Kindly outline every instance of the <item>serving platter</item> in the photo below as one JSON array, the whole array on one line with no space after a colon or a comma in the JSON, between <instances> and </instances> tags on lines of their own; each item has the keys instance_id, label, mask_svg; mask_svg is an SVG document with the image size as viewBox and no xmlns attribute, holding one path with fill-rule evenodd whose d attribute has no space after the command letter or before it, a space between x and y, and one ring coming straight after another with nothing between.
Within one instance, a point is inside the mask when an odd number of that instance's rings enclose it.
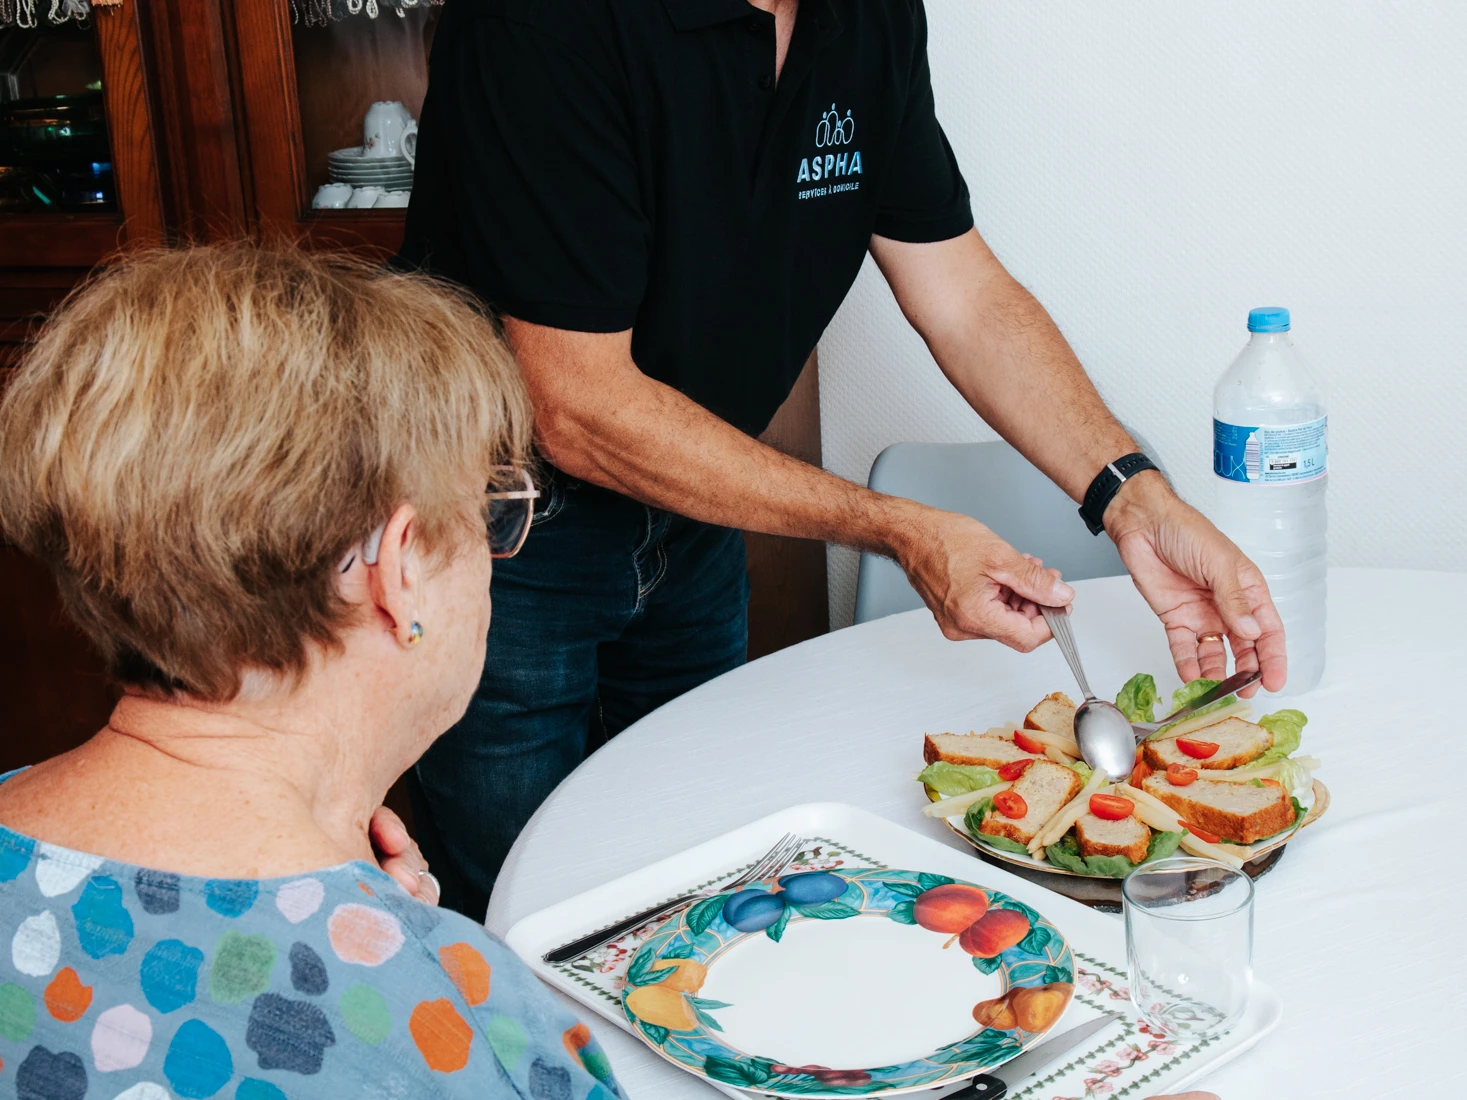
<instances>
[{"instance_id":1,"label":"serving platter","mask_svg":"<svg viewBox=\"0 0 1467 1100\"><path fill-rule=\"evenodd\" d=\"M933 872L874 868L799 873L732 894L715 894L668 921L641 945L629 962L620 1005L633 1032L661 1056L710 1081L776 1096L822 1097L891 1095L956 1083L999 1066L1040 1040L1062 1016L1074 993L1075 961L1063 934L1032 907L1000 891Z\"/></svg>"},{"instance_id":2,"label":"serving platter","mask_svg":"<svg viewBox=\"0 0 1467 1100\"><path fill-rule=\"evenodd\" d=\"M971 836L960 817L942 819L947 827L975 849L982 858L997 865L1005 865L1022 876L1092 907L1118 911L1121 906L1120 880L1080 874L1028 856L1001 850L982 843ZM1292 827L1265 843L1252 845L1253 856L1243 865L1243 870L1255 879L1272 868L1282 856L1286 846L1299 831L1317 821L1330 807L1330 791L1319 779L1313 778L1306 816ZM939 801L942 797L929 787L925 790L930 801Z\"/></svg>"}]
</instances>

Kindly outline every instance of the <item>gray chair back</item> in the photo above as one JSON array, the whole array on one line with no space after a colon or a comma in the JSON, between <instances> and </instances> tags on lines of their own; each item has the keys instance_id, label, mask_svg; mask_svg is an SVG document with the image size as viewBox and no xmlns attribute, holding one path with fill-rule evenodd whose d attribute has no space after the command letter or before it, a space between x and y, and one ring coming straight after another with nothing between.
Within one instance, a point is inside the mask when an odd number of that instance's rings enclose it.
<instances>
[{"instance_id":1,"label":"gray chair back","mask_svg":"<svg viewBox=\"0 0 1467 1100\"><path fill-rule=\"evenodd\" d=\"M1067 581L1125 574L1125 568L1108 536L1091 536L1071 499L1006 441L951 444L897 443L885 448L873 463L868 483L871 489L975 517L1019 550L1041 557L1046 566L1059 569ZM859 623L924 606L895 562L868 552L861 555L854 622ZM1153 449L1132 432L1141 448L1161 465Z\"/></svg>"}]
</instances>

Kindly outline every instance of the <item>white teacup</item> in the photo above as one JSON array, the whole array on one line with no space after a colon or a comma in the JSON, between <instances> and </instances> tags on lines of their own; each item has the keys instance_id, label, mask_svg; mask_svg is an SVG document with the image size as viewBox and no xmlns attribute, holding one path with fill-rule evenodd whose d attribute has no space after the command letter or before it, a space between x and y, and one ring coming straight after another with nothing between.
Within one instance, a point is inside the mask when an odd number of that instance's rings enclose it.
<instances>
[{"instance_id":1,"label":"white teacup","mask_svg":"<svg viewBox=\"0 0 1467 1100\"><path fill-rule=\"evenodd\" d=\"M353 194L354 189L351 184L337 182L323 185L317 191L312 201L312 208L317 209L338 209L345 208Z\"/></svg>"},{"instance_id":2,"label":"white teacup","mask_svg":"<svg viewBox=\"0 0 1467 1100\"><path fill-rule=\"evenodd\" d=\"M363 133L364 157L377 158L403 156L411 163L415 163L417 124L400 101L380 101L371 105L364 118Z\"/></svg>"},{"instance_id":3,"label":"white teacup","mask_svg":"<svg viewBox=\"0 0 1467 1100\"><path fill-rule=\"evenodd\" d=\"M409 204L410 192L406 190L398 190L396 191L386 191L378 196L373 207L379 209L388 208L406 208Z\"/></svg>"},{"instance_id":4,"label":"white teacup","mask_svg":"<svg viewBox=\"0 0 1467 1100\"><path fill-rule=\"evenodd\" d=\"M353 209L364 209L373 207L378 199L384 192L382 188L374 186L357 187L352 193L346 207Z\"/></svg>"}]
</instances>

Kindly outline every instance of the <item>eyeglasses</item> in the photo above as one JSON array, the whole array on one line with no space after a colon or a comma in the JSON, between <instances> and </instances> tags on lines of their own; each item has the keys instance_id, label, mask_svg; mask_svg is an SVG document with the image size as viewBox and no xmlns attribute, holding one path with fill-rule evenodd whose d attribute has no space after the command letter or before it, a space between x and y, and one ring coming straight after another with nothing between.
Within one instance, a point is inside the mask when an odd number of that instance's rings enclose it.
<instances>
[{"instance_id":1,"label":"eyeglasses","mask_svg":"<svg viewBox=\"0 0 1467 1100\"><path fill-rule=\"evenodd\" d=\"M528 471L519 467L496 467L491 485L521 483L523 488L510 490L486 489L485 519L491 557L498 559L512 558L520 551L528 535L534 511L534 502L541 495ZM386 524L376 527L362 544L361 555L365 565L376 565ZM357 558L353 551L339 568L342 573L348 572Z\"/></svg>"},{"instance_id":2,"label":"eyeglasses","mask_svg":"<svg viewBox=\"0 0 1467 1100\"><path fill-rule=\"evenodd\" d=\"M522 468L502 467L496 469L498 484L521 482L523 488L505 491L495 490L485 491L488 502L486 517L491 557L501 559L514 557L523 546L531 526L534 510L534 502L540 495L528 471Z\"/></svg>"}]
</instances>

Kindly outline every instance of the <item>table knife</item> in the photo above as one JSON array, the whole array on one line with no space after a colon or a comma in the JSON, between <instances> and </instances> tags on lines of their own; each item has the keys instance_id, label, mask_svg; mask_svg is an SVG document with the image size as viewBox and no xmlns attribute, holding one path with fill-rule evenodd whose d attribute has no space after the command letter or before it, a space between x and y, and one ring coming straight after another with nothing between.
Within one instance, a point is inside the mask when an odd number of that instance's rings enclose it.
<instances>
[{"instance_id":1,"label":"table knife","mask_svg":"<svg viewBox=\"0 0 1467 1100\"><path fill-rule=\"evenodd\" d=\"M945 1095L941 1100L1002 1100L1008 1090L1121 1017L1115 1014L1108 1014L1076 1026L1033 1047L995 1069L992 1073L979 1075L969 1080L963 1088Z\"/></svg>"}]
</instances>

